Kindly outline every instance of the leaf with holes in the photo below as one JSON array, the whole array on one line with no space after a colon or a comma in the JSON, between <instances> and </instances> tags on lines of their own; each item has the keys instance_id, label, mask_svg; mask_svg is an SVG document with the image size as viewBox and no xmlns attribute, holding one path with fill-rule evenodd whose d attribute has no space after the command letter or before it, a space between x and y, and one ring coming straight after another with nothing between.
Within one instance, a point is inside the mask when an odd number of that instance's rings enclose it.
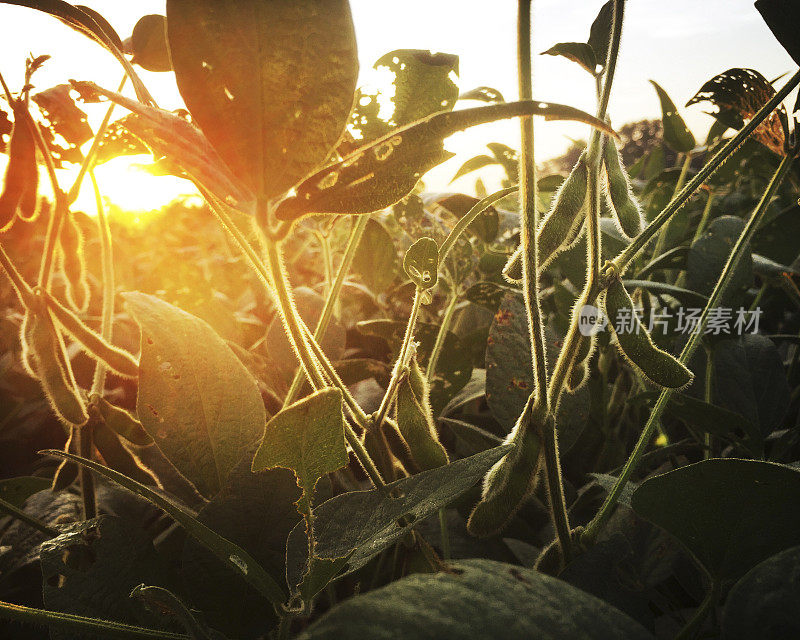
<instances>
[{"instance_id":1,"label":"leaf with holes","mask_svg":"<svg viewBox=\"0 0 800 640\"><path fill-rule=\"evenodd\" d=\"M311 513L311 501L315 485L320 478L346 465L348 461L344 432L345 427L342 409L342 393L339 389L329 388L319 391L289 406L270 419L265 428L263 439L252 462L252 471L257 472L276 467L288 468L294 471L302 493L297 505L300 513L307 516Z\"/></svg>"},{"instance_id":2,"label":"leaf with holes","mask_svg":"<svg viewBox=\"0 0 800 640\"><path fill-rule=\"evenodd\" d=\"M441 467L398 480L381 489L351 492L338 495L317 506L314 511L314 527L315 535L314 558L319 560L346 559L346 568L341 561L336 569L349 573L363 566L372 558L411 531L415 523L434 513L451 502L479 481L489 468L512 449L512 445L503 445ZM298 525L291 533L287 545L287 579L290 585L300 584L307 569L308 560L306 535L302 525Z\"/></svg>"},{"instance_id":3,"label":"leaf with holes","mask_svg":"<svg viewBox=\"0 0 800 640\"><path fill-rule=\"evenodd\" d=\"M124 294L128 309L140 325L142 332L140 370L137 413L142 425L171 463L206 496L211 497L223 487L226 478L239 459L243 448L252 444L263 432L266 414L257 383L232 351L207 323L150 295L136 292Z\"/></svg>"},{"instance_id":4,"label":"leaf with holes","mask_svg":"<svg viewBox=\"0 0 800 640\"><path fill-rule=\"evenodd\" d=\"M297 185L297 194L282 201L276 209L276 216L282 220L294 220L310 214L362 214L377 211L396 203L411 192L423 174L454 155L444 149L444 140L451 135L467 128L507 118L538 115L550 120L574 120L587 123L612 135L616 135L608 125L580 110L562 105L535 101L522 101L437 113L411 124L394 129L382 137L355 150L340 161L320 169Z\"/></svg>"},{"instance_id":5,"label":"leaf with holes","mask_svg":"<svg viewBox=\"0 0 800 640\"><path fill-rule=\"evenodd\" d=\"M754 116L756 112L774 96L776 92L771 83L760 73L752 69L742 68L731 68L706 82L695 95L687 102L686 106L709 101L717 110L712 115L726 127L740 129ZM781 104L753 133L752 137L777 154L783 154L786 134L782 121L786 121L786 108Z\"/></svg>"},{"instance_id":6,"label":"leaf with holes","mask_svg":"<svg viewBox=\"0 0 800 640\"><path fill-rule=\"evenodd\" d=\"M170 55L180 93L193 118L239 180L261 198L273 198L284 193L325 161L342 135L353 103L358 69L356 42L349 4L346 0L299 0L291 3L248 0L167 0L167 26Z\"/></svg>"},{"instance_id":7,"label":"leaf with holes","mask_svg":"<svg viewBox=\"0 0 800 640\"><path fill-rule=\"evenodd\" d=\"M403 266L405 272L418 289L429 289L436 284L438 277L438 246L434 240L426 236L416 241L407 251L404 257Z\"/></svg>"}]
</instances>

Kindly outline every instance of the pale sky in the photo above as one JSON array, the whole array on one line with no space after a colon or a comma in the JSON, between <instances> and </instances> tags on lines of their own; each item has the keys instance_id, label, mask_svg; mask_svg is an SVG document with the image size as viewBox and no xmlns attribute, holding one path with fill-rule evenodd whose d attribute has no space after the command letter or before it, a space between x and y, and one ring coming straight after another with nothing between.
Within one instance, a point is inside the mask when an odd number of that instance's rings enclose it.
<instances>
[{"instance_id":1,"label":"pale sky","mask_svg":"<svg viewBox=\"0 0 800 640\"><path fill-rule=\"evenodd\" d=\"M682 107L708 78L731 67L752 67L770 78L795 70L795 65L767 29L750 0L629 0L610 112L615 125L660 114L659 103L648 79L655 79L668 91L700 141L711 123L702 106ZM517 3L513 0L404 0L401 13L396 2L380 0L351 0L363 79L367 79L374 61L388 51L401 48L430 49L460 56L459 88L464 91L483 84L498 88L508 100L516 99L515 29ZM121 77L121 69L110 53L46 15L29 9L0 5L0 69L13 90L20 88L25 57L30 53L54 56L34 78L39 90L71 79L90 80L113 90ZM586 41L590 25L604 0L534 0L534 51L538 53L561 41ZM537 55L534 61L534 95L537 99L563 103L595 112L594 81L583 69L565 59ZM486 142L498 141L517 148L519 132L517 120L480 126L452 137L446 146L459 155L423 178L430 190L472 189L476 173L447 186L455 171L469 157L484 152ZM187 183L111 167L106 170L106 181L115 183L108 196L122 206L157 207L159 201L187 189ZM85 4L102 13L124 39L142 14L166 12L164 0L84 0ZM569 145L569 138L587 138L585 125L549 123L536 119L536 153L539 160L557 155ZM172 74L141 72L143 80L164 109L182 107ZM499 186L499 174L489 168L482 173L489 190ZM90 119L96 124L104 108L89 107ZM123 182L128 184L127 193L122 196ZM102 167L97 176L103 183Z\"/></svg>"}]
</instances>

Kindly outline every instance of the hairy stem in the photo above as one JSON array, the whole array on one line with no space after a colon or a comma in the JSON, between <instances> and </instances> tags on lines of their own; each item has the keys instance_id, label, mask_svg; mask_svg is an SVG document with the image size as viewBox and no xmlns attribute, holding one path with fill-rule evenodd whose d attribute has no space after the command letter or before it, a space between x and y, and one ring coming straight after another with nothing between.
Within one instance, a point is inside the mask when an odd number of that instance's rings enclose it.
<instances>
[{"instance_id":1,"label":"hairy stem","mask_svg":"<svg viewBox=\"0 0 800 640\"><path fill-rule=\"evenodd\" d=\"M767 210L773 196L789 169L794 159L790 156L785 156L782 160L762 197L732 249L731 253L702 313L695 330L691 335L679 357L681 363L686 364L691 358L700 344L710 312L722 298L728 286L746 248ZM593 542L613 511L621 494L650 442L673 391L669 389L663 389L659 396L636 444L620 474L596 516L587 526L581 537L582 542L589 544Z\"/></svg>"},{"instance_id":2,"label":"hairy stem","mask_svg":"<svg viewBox=\"0 0 800 640\"><path fill-rule=\"evenodd\" d=\"M78 635L89 634L110 639L135 640L190 640L189 636L110 621L71 614L33 608L5 602L0 602L0 619L4 619L37 626L46 626Z\"/></svg>"},{"instance_id":3,"label":"hairy stem","mask_svg":"<svg viewBox=\"0 0 800 640\"><path fill-rule=\"evenodd\" d=\"M439 358L452 321L453 316L458 300L458 292L453 284L452 291L440 323L439 329L431 352L429 358L426 370L426 378L430 381L435 373Z\"/></svg>"},{"instance_id":4,"label":"hairy stem","mask_svg":"<svg viewBox=\"0 0 800 640\"><path fill-rule=\"evenodd\" d=\"M112 339L113 329L115 282L112 241L110 228L94 173L90 170L90 177L93 187L97 210L97 217L98 229L101 245L102 284L103 290L101 325L100 333L103 339L110 343ZM108 367L98 359L89 396L103 395Z\"/></svg>"},{"instance_id":5,"label":"hairy stem","mask_svg":"<svg viewBox=\"0 0 800 640\"><path fill-rule=\"evenodd\" d=\"M324 303L323 309L314 331L313 338L318 344L321 340L327 329L345 278L349 271L357 249L369 219L367 215L358 216L351 230L340 265ZM298 370L293 379L283 405L287 406L293 402L299 392L302 382L302 371Z\"/></svg>"},{"instance_id":6,"label":"hairy stem","mask_svg":"<svg viewBox=\"0 0 800 640\"><path fill-rule=\"evenodd\" d=\"M3 512L44 534L52 538L61 534L58 530L44 523L8 502L0 498L0 512Z\"/></svg>"}]
</instances>

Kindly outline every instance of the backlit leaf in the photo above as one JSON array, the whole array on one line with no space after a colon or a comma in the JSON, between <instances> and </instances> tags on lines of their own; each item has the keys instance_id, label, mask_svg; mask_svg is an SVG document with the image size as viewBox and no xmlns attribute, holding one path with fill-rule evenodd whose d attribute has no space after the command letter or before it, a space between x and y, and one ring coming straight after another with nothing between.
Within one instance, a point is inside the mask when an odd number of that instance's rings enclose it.
<instances>
[{"instance_id":1,"label":"backlit leaf","mask_svg":"<svg viewBox=\"0 0 800 640\"><path fill-rule=\"evenodd\" d=\"M239 459L244 448L252 444L263 432L266 414L256 381L225 343L207 323L150 295L135 292L124 295L129 310L140 325L142 332L142 345L137 412L142 425L171 463L206 496L212 496L221 489L227 476Z\"/></svg>"},{"instance_id":2,"label":"backlit leaf","mask_svg":"<svg viewBox=\"0 0 800 640\"><path fill-rule=\"evenodd\" d=\"M358 67L355 38L349 4L346 0L300 0L292 2L262 2L254 0L167 0L168 43L178 86L189 112L236 176L261 198L272 198L285 192L307 174L323 163L342 134L353 103Z\"/></svg>"},{"instance_id":3,"label":"backlit leaf","mask_svg":"<svg viewBox=\"0 0 800 640\"><path fill-rule=\"evenodd\" d=\"M663 88L654 81L650 81L656 90L661 104L664 141L673 151L686 153L691 151L695 146L695 140L693 135L686 125L681 115L678 113L677 108L672 100Z\"/></svg>"}]
</instances>

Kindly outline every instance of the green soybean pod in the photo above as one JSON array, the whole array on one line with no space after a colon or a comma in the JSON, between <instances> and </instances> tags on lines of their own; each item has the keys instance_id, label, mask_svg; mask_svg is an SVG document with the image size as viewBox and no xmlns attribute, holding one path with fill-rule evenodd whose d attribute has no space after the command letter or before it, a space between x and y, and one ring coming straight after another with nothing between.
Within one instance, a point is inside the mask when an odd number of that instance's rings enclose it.
<instances>
[{"instance_id":1,"label":"green soybean pod","mask_svg":"<svg viewBox=\"0 0 800 640\"><path fill-rule=\"evenodd\" d=\"M642 230L642 214L640 206L632 191L629 175L623 166L619 152L614 141L607 137L604 149L604 161L606 169L608 190L608 195L610 199L614 216L624 234L632 238L639 234Z\"/></svg>"},{"instance_id":2,"label":"green soybean pod","mask_svg":"<svg viewBox=\"0 0 800 640\"><path fill-rule=\"evenodd\" d=\"M398 430L407 444L410 454L421 472L449 464L449 457L438 437L429 400L429 386L415 359L413 358L408 376L403 379L398 387L396 419Z\"/></svg>"},{"instance_id":3,"label":"green soybean pod","mask_svg":"<svg viewBox=\"0 0 800 640\"><path fill-rule=\"evenodd\" d=\"M82 231L78 225L72 212L67 209L63 212L63 222L59 239L61 251L62 267L68 285L66 289L67 299L76 311L85 311L88 306L89 298L89 289L86 276L84 257L84 240Z\"/></svg>"},{"instance_id":4,"label":"green soybean pod","mask_svg":"<svg viewBox=\"0 0 800 640\"><path fill-rule=\"evenodd\" d=\"M582 386L588 381L589 373L589 363L593 354L596 343L596 335L589 336L581 336L580 341L573 365L566 382L566 387L569 392L574 392Z\"/></svg>"},{"instance_id":5,"label":"green soybean pod","mask_svg":"<svg viewBox=\"0 0 800 640\"><path fill-rule=\"evenodd\" d=\"M66 355L62 337L58 332L46 308L31 310L25 326L24 342L29 350L29 366L33 369L54 412L66 423L73 425L82 425L89 419L83 400L79 394L69 361Z\"/></svg>"},{"instance_id":6,"label":"green soybean pod","mask_svg":"<svg viewBox=\"0 0 800 640\"><path fill-rule=\"evenodd\" d=\"M619 278L615 278L605 293L605 307L609 322L616 334L618 347L623 356L653 383L666 388L680 389L690 384L693 379L693 373L670 354L660 349L654 344L650 335L639 320L631 298ZM614 322L623 318L629 320L627 330Z\"/></svg>"},{"instance_id":7,"label":"green soybean pod","mask_svg":"<svg viewBox=\"0 0 800 640\"><path fill-rule=\"evenodd\" d=\"M584 155L581 156L569 175L556 192L551 209L541 222L537 232L537 242L539 257L539 270L545 269L559 253L571 247L579 238L585 222L583 212L586 199L588 174ZM509 283L518 284L522 281L522 266L521 262L522 248L518 247L509 258L501 273Z\"/></svg>"},{"instance_id":8,"label":"green soybean pod","mask_svg":"<svg viewBox=\"0 0 800 640\"><path fill-rule=\"evenodd\" d=\"M525 501L535 490L541 464L541 441L537 433L530 426L533 401L532 395L505 442L512 442L516 445L509 453L491 468L484 479L482 497L473 509L468 519L467 528L470 533L478 537L487 537L499 533L511 520Z\"/></svg>"},{"instance_id":9,"label":"green soybean pod","mask_svg":"<svg viewBox=\"0 0 800 640\"><path fill-rule=\"evenodd\" d=\"M73 338L84 347L85 351L94 358L103 362L113 371L123 377L134 378L138 376L139 366L137 360L129 353L109 343L98 334L87 327L83 323L75 314L47 293L45 299L52 316L61 327Z\"/></svg>"},{"instance_id":10,"label":"green soybean pod","mask_svg":"<svg viewBox=\"0 0 800 640\"><path fill-rule=\"evenodd\" d=\"M549 213L544 217L537 232L540 268L544 269L549 263L560 251L569 247L578 237L584 221L583 213L586 200L588 173L584 154L581 156L571 172L555 194L553 204Z\"/></svg>"}]
</instances>

